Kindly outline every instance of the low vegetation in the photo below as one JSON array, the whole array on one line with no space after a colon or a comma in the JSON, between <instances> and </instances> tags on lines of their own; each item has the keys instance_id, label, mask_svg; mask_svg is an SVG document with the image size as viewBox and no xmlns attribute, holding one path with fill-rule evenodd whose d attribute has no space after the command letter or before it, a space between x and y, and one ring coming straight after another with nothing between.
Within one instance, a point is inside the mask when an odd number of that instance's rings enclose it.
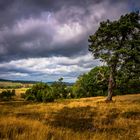
<instances>
[{"instance_id":1,"label":"low vegetation","mask_svg":"<svg viewBox=\"0 0 140 140\"><path fill-rule=\"evenodd\" d=\"M140 137L140 94L136 94L138 95L133 95L115 96L112 103L104 103L104 97L93 97L89 98L58 100L52 103L34 103L22 101L0 102L0 139L9 139L22 140L26 139L35 140L92 140L109 140L107 139L116 140L138 140Z\"/></svg>"},{"instance_id":2,"label":"low vegetation","mask_svg":"<svg viewBox=\"0 0 140 140\"><path fill-rule=\"evenodd\" d=\"M4 100L7 101L11 99L12 99L13 96L15 96L15 90L3 90L0 94L0 100Z\"/></svg>"},{"instance_id":3,"label":"low vegetation","mask_svg":"<svg viewBox=\"0 0 140 140\"><path fill-rule=\"evenodd\" d=\"M41 102L50 102L54 101L54 98L52 94L52 90L47 84L43 83L40 83L33 85L33 87L27 90L25 94L22 94L22 97L26 99L24 100L29 100Z\"/></svg>"}]
</instances>

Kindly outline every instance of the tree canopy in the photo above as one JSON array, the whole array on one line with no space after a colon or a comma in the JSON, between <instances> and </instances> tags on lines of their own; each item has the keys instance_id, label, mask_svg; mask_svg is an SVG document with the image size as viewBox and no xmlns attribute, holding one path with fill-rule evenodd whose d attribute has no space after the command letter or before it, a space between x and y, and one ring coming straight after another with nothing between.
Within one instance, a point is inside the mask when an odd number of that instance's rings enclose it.
<instances>
[{"instance_id":1,"label":"tree canopy","mask_svg":"<svg viewBox=\"0 0 140 140\"><path fill-rule=\"evenodd\" d=\"M94 57L94 58L99 59L104 62L106 63L109 68L110 76L109 75L108 94L107 101L113 100L112 99L113 91L114 91L116 83L116 76L119 70L123 70L127 76L127 72L129 73L129 77L132 73L132 76L137 73L139 73L140 55L140 17L139 12L132 12L132 13L121 16L119 20L115 21L109 21L111 20L104 21L100 23L100 26L94 35L90 35L89 38L89 51L91 51Z\"/></svg>"}]
</instances>

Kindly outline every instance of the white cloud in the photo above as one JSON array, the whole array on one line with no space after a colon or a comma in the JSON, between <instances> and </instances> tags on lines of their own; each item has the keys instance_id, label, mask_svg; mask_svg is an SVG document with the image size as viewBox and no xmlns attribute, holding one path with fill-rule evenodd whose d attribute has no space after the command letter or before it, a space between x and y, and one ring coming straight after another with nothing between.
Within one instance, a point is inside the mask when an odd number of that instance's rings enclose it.
<instances>
[{"instance_id":1,"label":"white cloud","mask_svg":"<svg viewBox=\"0 0 140 140\"><path fill-rule=\"evenodd\" d=\"M84 56L79 56L75 58L61 57L40 58L33 58L17 60L12 61L5 63L0 64L0 69L3 68L7 69L8 70L13 71L13 73L10 73L9 76L14 78L14 76L23 77L28 77L35 73L35 74L39 74L42 76L36 78L40 79L44 76L47 77L48 75L48 78L44 79L45 80L51 79L49 78L52 77L52 80L56 80L56 76L57 78L62 77L64 77L64 79L73 79L73 80L77 78L77 76L86 72L87 72L93 67L97 65L100 65L99 61L93 61L92 55L88 54ZM90 67L86 67L86 66L89 62L91 64ZM17 72L15 71L19 70L19 72ZM24 71L20 73L21 70L22 71L22 70ZM8 76L7 74L6 76Z\"/></svg>"}]
</instances>

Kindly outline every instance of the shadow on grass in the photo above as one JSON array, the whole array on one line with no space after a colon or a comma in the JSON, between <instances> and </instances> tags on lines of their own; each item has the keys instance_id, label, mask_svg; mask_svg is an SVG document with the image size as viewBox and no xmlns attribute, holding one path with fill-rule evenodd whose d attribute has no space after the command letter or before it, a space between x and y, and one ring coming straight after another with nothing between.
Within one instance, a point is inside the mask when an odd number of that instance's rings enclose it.
<instances>
[{"instance_id":1,"label":"shadow on grass","mask_svg":"<svg viewBox=\"0 0 140 140\"><path fill-rule=\"evenodd\" d=\"M48 123L53 126L56 127L68 128L73 130L74 131L89 131L104 132L108 132L110 133L115 132L113 133L119 132L121 133L126 132L125 128L118 128L113 126L114 123L116 119L117 119L120 112L121 111L116 108L109 109L107 113L105 114L100 114L106 117L99 116L98 114L98 110L97 108L93 108L89 106L86 107L77 107L71 108L65 107L59 111L57 112L52 112L49 118ZM108 127L109 126L111 127Z\"/></svg>"},{"instance_id":2,"label":"shadow on grass","mask_svg":"<svg viewBox=\"0 0 140 140\"><path fill-rule=\"evenodd\" d=\"M21 118L19 117L24 118L36 120L42 120L43 116L44 118L44 113L36 112L18 112L20 113L16 113L15 115L17 118Z\"/></svg>"},{"instance_id":3,"label":"shadow on grass","mask_svg":"<svg viewBox=\"0 0 140 140\"><path fill-rule=\"evenodd\" d=\"M132 119L140 119L140 112L138 111L128 111L123 113L120 115L124 118L128 118L129 120L129 118Z\"/></svg>"},{"instance_id":4,"label":"shadow on grass","mask_svg":"<svg viewBox=\"0 0 140 140\"><path fill-rule=\"evenodd\" d=\"M0 102L0 105L3 105L11 107L19 107L29 104L31 104L31 102L23 101L7 101L3 102Z\"/></svg>"},{"instance_id":5,"label":"shadow on grass","mask_svg":"<svg viewBox=\"0 0 140 140\"><path fill-rule=\"evenodd\" d=\"M111 108L113 109L110 109L106 111L107 113L105 116L105 118L103 118L99 121L101 121L103 125L113 125L113 124L118 117L118 116L120 112L121 111L116 108ZM104 114L103 113L103 115L104 115Z\"/></svg>"},{"instance_id":6,"label":"shadow on grass","mask_svg":"<svg viewBox=\"0 0 140 140\"><path fill-rule=\"evenodd\" d=\"M86 106L88 107L77 107L71 108L65 107L61 110L59 112L53 113L51 114L52 118L50 123L52 126L59 127L67 128L71 129L75 131L89 130L95 127L93 125L93 120L92 120L94 115L96 115L96 112L92 112L90 107Z\"/></svg>"}]
</instances>

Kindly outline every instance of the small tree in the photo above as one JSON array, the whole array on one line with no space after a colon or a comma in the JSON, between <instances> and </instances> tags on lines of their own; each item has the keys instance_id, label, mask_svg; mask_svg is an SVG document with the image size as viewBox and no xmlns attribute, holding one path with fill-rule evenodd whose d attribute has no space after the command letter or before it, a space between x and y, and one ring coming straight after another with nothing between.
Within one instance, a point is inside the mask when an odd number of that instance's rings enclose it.
<instances>
[{"instance_id":1,"label":"small tree","mask_svg":"<svg viewBox=\"0 0 140 140\"><path fill-rule=\"evenodd\" d=\"M108 96L106 100L107 101L111 101L114 91L116 83L116 77L118 70L125 69L135 69L139 66L134 64L140 64L140 52L139 54L140 46L140 17L139 12L133 12L131 13L121 17L118 21L113 21L113 22L108 20L100 23L100 26L94 35L89 36L89 40L88 40L90 44L89 47L89 51L91 51L93 55L96 59L100 59L102 61L106 63L109 68L109 72L110 74L109 78L108 91Z\"/></svg>"},{"instance_id":2,"label":"small tree","mask_svg":"<svg viewBox=\"0 0 140 140\"><path fill-rule=\"evenodd\" d=\"M51 85L54 97L56 98L54 99L62 98L66 98L67 97L67 93L68 93L66 88L67 88L66 84L63 82L63 78L59 78L58 81L56 81Z\"/></svg>"}]
</instances>

